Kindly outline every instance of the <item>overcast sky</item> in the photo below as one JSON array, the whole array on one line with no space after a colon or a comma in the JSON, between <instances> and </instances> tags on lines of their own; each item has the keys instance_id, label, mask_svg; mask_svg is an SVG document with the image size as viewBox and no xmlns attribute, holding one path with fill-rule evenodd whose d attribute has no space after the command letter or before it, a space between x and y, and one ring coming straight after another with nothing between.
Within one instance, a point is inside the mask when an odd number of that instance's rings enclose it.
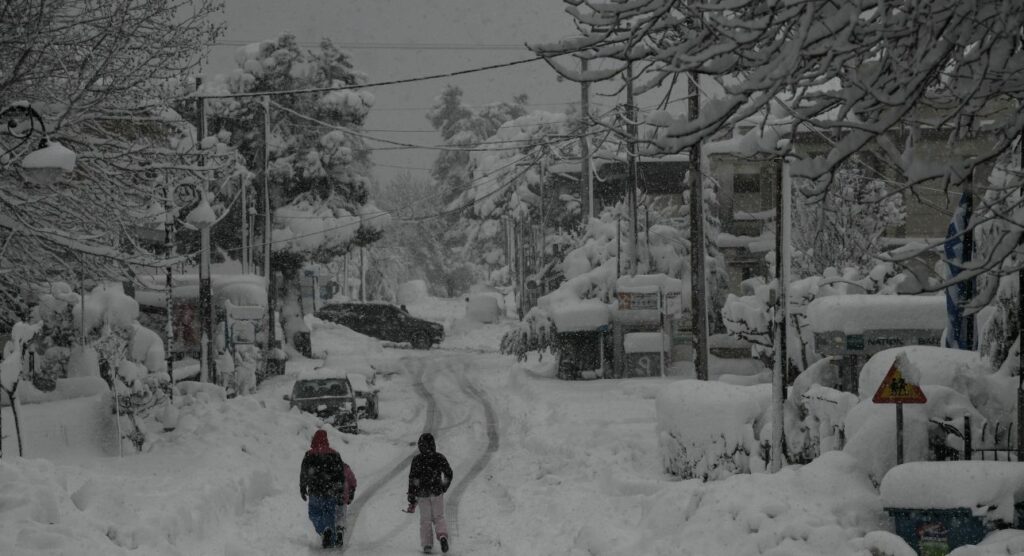
<instances>
[{"instance_id":1,"label":"overcast sky","mask_svg":"<svg viewBox=\"0 0 1024 556\"><path fill-rule=\"evenodd\" d=\"M524 42L553 40L573 34L572 22L559 0L226 0L227 33L212 53L204 73L210 75L234 69L233 54L239 45L271 38L284 31L294 32L300 42L313 44L325 36L346 47L358 69L367 73L371 82L448 72L527 58L532 55L522 46ZM437 134L422 132L431 128L424 114L447 82L455 83L465 91L465 100L472 105L511 99L515 94L528 93L533 108L556 111L579 101L579 85L557 82L554 71L541 61L503 69L416 83L372 88L377 101L365 127L370 130L402 130L370 134L409 143L435 145L441 140ZM404 170L383 165L419 168L409 171L425 176L437 151L417 150L377 150L373 156L378 180L387 180ZM453 49L426 48L422 45L459 45Z\"/></svg>"}]
</instances>

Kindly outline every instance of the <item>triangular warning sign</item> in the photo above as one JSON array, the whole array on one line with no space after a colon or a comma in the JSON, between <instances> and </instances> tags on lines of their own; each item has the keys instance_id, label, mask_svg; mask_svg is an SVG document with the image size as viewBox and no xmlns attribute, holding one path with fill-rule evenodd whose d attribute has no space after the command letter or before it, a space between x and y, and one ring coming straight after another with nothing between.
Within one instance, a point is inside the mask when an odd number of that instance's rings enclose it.
<instances>
[{"instance_id":1,"label":"triangular warning sign","mask_svg":"<svg viewBox=\"0 0 1024 556\"><path fill-rule=\"evenodd\" d=\"M919 404L928 402L920 386L909 382L904 379L896 361L894 362L871 400L876 403L896 403Z\"/></svg>"}]
</instances>

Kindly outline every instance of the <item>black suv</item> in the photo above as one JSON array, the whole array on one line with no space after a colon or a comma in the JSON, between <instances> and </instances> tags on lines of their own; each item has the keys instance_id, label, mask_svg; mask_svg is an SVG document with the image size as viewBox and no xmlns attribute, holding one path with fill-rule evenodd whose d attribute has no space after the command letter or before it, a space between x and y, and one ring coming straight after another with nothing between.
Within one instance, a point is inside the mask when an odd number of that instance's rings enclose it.
<instances>
[{"instance_id":1,"label":"black suv","mask_svg":"<svg viewBox=\"0 0 1024 556\"><path fill-rule=\"evenodd\" d=\"M403 310L387 303L338 303L328 305L315 313L316 318L341 324L359 333L386 341L397 342L410 342L415 349L428 349L444 339L444 328L439 324L414 317Z\"/></svg>"}]
</instances>

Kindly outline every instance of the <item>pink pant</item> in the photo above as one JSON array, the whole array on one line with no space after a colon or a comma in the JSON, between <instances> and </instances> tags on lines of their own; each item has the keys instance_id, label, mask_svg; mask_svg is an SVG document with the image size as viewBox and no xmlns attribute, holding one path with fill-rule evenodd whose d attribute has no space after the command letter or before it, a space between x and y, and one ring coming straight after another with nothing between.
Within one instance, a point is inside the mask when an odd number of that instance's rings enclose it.
<instances>
[{"instance_id":1,"label":"pink pant","mask_svg":"<svg viewBox=\"0 0 1024 556\"><path fill-rule=\"evenodd\" d=\"M428 497L422 497L418 498L418 502L420 523L421 546L432 546L432 523L438 539L447 536L447 524L444 515L444 503L443 494L438 496Z\"/></svg>"}]
</instances>

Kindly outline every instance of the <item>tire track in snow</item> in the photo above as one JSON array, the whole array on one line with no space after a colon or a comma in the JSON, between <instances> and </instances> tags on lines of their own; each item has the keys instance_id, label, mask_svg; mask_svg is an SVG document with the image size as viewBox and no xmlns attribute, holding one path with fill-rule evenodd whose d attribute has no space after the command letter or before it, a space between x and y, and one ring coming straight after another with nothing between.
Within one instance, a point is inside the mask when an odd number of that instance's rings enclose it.
<instances>
[{"instance_id":1,"label":"tire track in snow","mask_svg":"<svg viewBox=\"0 0 1024 556\"><path fill-rule=\"evenodd\" d=\"M346 551L351 544L352 539L359 513L366 501L371 498L386 485L408 469L415 454L411 454L396 465L364 491L364 495L350 506L346 529L348 534L342 552ZM437 429L442 419L435 399L423 383L425 371L421 363L416 373L413 385L418 395L426 401L427 409L422 433ZM379 539L360 546L360 549L371 549L381 544L406 527L407 523L401 523L394 529L388 532ZM402 364L406 365L413 360L402 359Z\"/></svg>"},{"instance_id":2,"label":"tire track in snow","mask_svg":"<svg viewBox=\"0 0 1024 556\"><path fill-rule=\"evenodd\" d=\"M499 448L498 421L492 406L484 394L466 377L465 372L456 374L456 378L459 388L468 396L481 404L485 414L485 423L488 441L485 452L478 457L464 477L458 481L450 491L450 496L446 496L445 513L449 528L449 535L453 538L458 538L458 507L462 496L471 483L489 463L492 456ZM464 363L462 371L467 370Z\"/></svg>"}]
</instances>

